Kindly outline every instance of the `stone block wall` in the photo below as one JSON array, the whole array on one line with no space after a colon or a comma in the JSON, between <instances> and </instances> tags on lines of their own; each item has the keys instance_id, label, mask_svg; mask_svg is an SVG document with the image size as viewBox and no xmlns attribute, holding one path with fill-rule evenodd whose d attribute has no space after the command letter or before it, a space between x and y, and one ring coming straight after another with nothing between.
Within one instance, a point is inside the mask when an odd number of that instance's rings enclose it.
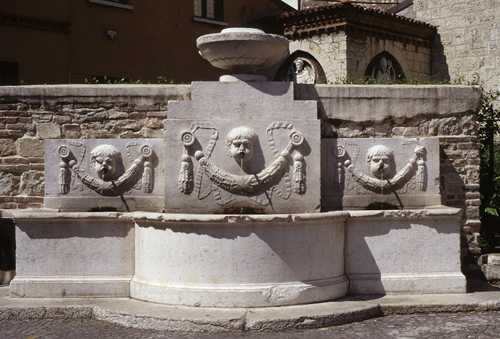
<instances>
[{"instance_id":1,"label":"stone block wall","mask_svg":"<svg viewBox=\"0 0 500 339\"><path fill-rule=\"evenodd\" d=\"M297 51L303 51L310 54L319 62L325 73L328 83L337 83L342 82L348 77L347 60L347 37L344 31L340 31L329 34L323 34L304 39L290 41L290 53Z\"/></svg>"},{"instance_id":2,"label":"stone block wall","mask_svg":"<svg viewBox=\"0 0 500 339\"><path fill-rule=\"evenodd\" d=\"M364 80L367 67L374 57L384 51L393 55L399 62L407 79L411 81L415 80L422 81L430 80L431 74L431 47L413 42L404 42L369 34L352 32L347 35L343 30L334 33L318 35L303 39L291 41L290 46L290 52L303 51L312 55L322 66L329 84L345 83L347 81L359 82Z\"/></svg>"},{"instance_id":3,"label":"stone block wall","mask_svg":"<svg viewBox=\"0 0 500 339\"><path fill-rule=\"evenodd\" d=\"M368 66L372 59L380 53L386 51L395 57L399 62L408 81L425 81L430 79L431 75L431 47L411 42L405 42L369 35L371 34L351 34L347 40L347 72L349 79L356 81L363 80Z\"/></svg>"},{"instance_id":4,"label":"stone block wall","mask_svg":"<svg viewBox=\"0 0 500 339\"><path fill-rule=\"evenodd\" d=\"M468 81L474 80L475 74L479 75L480 80L485 83L487 87L500 89L500 1L492 0L471 1L467 0L414 0L413 11L416 19L437 26L440 39L434 49L435 53L444 53L444 58L439 55L434 55L433 74L439 79L464 80Z\"/></svg>"}]
</instances>

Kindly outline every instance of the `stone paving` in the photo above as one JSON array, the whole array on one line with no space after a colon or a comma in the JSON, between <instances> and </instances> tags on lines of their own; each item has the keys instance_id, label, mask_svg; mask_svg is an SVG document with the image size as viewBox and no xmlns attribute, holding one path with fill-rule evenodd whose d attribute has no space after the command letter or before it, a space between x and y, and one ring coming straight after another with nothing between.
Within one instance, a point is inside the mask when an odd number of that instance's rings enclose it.
<instances>
[{"instance_id":1,"label":"stone paving","mask_svg":"<svg viewBox=\"0 0 500 339\"><path fill-rule=\"evenodd\" d=\"M340 326L314 330L273 333L240 333L210 334L194 333L186 334L128 328L101 321L89 320L73 320L53 319L16 321L6 320L0 321L0 337L4 339L19 339L74 338L84 339L89 338L135 338L154 339L159 338L174 339L215 339L244 338L251 339L255 338L272 339L314 339L339 338L343 339L360 338L380 339L393 338L479 338L483 339L500 337L500 311L493 312L451 313L408 315L393 315Z\"/></svg>"}]
</instances>

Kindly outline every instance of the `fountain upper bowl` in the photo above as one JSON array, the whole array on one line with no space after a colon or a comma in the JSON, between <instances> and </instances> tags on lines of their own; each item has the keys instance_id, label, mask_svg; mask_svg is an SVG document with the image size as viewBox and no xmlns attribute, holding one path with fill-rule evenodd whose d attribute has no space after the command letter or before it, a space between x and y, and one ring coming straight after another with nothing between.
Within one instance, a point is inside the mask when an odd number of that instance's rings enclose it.
<instances>
[{"instance_id":1,"label":"fountain upper bowl","mask_svg":"<svg viewBox=\"0 0 500 339\"><path fill-rule=\"evenodd\" d=\"M288 49L289 43L286 38L278 35L268 34L259 29L243 28L229 28L223 30L219 33L204 35L198 38L196 42L200 55L212 65L217 68L231 72L233 74L258 74L282 62L288 55Z\"/></svg>"}]
</instances>

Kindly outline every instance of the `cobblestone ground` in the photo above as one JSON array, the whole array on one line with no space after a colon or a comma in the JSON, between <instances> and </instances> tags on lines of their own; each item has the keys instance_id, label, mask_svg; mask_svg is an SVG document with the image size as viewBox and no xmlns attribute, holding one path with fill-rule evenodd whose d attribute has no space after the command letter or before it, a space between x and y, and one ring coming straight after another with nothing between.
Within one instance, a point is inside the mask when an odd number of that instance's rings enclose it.
<instances>
[{"instance_id":1,"label":"cobblestone ground","mask_svg":"<svg viewBox=\"0 0 500 339\"><path fill-rule=\"evenodd\" d=\"M119 326L105 322L92 320L47 320L25 321L0 321L0 339L33 339L60 338L83 339L97 338L101 339L116 338L124 339L133 338L154 339L158 338L175 339L218 339L241 338L252 339L256 338L267 339L323 339L340 338L344 339L359 338L381 339L398 338L472 338L477 339L500 338L500 312L479 313L433 314L419 315L389 316L346 325L316 330L274 333L219 334L215 335L203 334L184 334L135 329Z\"/></svg>"}]
</instances>

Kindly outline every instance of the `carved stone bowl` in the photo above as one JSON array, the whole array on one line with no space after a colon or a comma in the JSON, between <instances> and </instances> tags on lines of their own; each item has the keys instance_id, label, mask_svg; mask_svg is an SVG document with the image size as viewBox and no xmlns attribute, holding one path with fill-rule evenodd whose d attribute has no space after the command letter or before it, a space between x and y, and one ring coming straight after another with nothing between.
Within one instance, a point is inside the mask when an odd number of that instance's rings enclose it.
<instances>
[{"instance_id":1,"label":"carved stone bowl","mask_svg":"<svg viewBox=\"0 0 500 339\"><path fill-rule=\"evenodd\" d=\"M281 36L271 34L267 34L261 30L248 28L229 28L223 30L219 33L204 35L197 39L197 47L201 56L205 59L212 65L217 68L225 70L232 74L263 74L265 70L269 69L283 61L288 56L288 47L289 43L287 39Z\"/></svg>"}]
</instances>

